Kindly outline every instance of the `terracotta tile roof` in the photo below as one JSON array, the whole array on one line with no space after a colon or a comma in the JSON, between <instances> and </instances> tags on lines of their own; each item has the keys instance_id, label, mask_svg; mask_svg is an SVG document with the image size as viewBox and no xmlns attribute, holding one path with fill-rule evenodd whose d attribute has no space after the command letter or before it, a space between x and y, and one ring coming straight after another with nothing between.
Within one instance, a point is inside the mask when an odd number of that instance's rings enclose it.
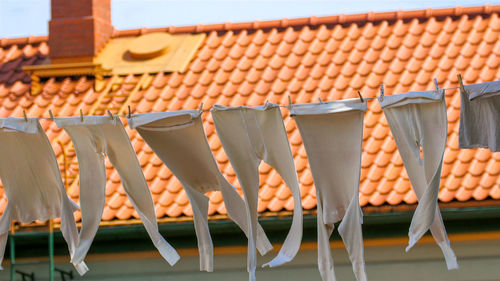
<instances>
[{"instance_id":1,"label":"terracotta tile roof","mask_svg":"<svg viewBox=\"0 0 500 281\"><path fill-rule=\"evenodd\" d=\"M163 31L178 33L206 32L208 36L185 73L160 73L155 75L149 88L137 92L130 100L133 112L147 112L198 108L203 101L207 109L214 104L261 106L265 101L286 104L290 95L294 103L303 103L356 97L355 89L360 89L365 97L377 96L379 84L384 82L387 94L434 88L432 78L437 78L441 87L457 87L456 73L461 73L466 83L500 80L500 5L479 7L375 13L256 22L116 31L114 36L137 36L146 32ZM102 95L93 91L93 80L85 77L52 78L42 82L43 92L31 97L29 90L30 78L21 71L21 66L40 63L49 53L46 36L16 39L1 39L0 44L0 117L21 116L24 108L30 116L48 116L48 108L57 116L78 115L80 107L87 113ZM414 204L416 200L386 121L377 102L371 102L365 118L364 145L360 191L361 206ZM439 197L442 202L500 199L500 153L492 153L484 149L458 150L458 126L460 103L458 90L448 90L446 94L448 106L449 134L445 156ZM158 217L192 216L192 211L180 183L153 153L136 132L128 131L154 198ZM260 168L261 182L259 212L291 210L293 206L291 195L278 174L264 163ZM283 108L283 114L300 180L304 209L314 209L316 205L314 185L300 136L294 122ZM108 182L103 220L138 218L120 184L120 177L107 162ZM206 134L220 168L235 187L239 184L216 135L210 115L204 116ZM120 108L139 78L129 75L123 80L128 83L110 85L112 94L102 99L108 108ZM47 119L41 122L53 144L62 167L62 150L58 143L69 146L70 138ZM210 214L226 214L220 193L212 192L210 196ZM68 150L68 182L72 183L79 172L74 152ZM74 183L67 191L74 200L78 201L78 187ZM4 192L0 189L0 211L6 204Z\"/></svg>"}]
</instances>

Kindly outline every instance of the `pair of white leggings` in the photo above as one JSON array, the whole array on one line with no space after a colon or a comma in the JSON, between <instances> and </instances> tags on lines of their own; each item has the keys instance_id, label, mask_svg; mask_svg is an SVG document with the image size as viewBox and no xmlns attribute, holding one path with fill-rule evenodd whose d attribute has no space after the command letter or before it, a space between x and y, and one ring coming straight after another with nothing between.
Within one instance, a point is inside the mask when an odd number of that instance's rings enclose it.
<instances>
[{"instance_id":1,"label":"pair of white leggings","mask_svg":"<svg viewBox=\"0 0 500 281\"><path fill-rule=\"evenodd\" d=\"M461 92L460 126L459 129L459 148L489 148L491 152L496 152L500 151L500 81L494 81L464 86Z\"/></svg>"},{"instance_id":2,"label":"pair of white leggings","mask_svg":"<svg viewBox=\"0 0 500 281\"><path fill-rule=\"evenodd\" d=\"M443 158L446 145L447 133L447 113L443 89L438 91L410 92L402 94L386 96L379 101L388 122L411 183L419 202L412 219L409 231L409 243L406 252L430 229L433 236L443 252L448 268L453 269L458 268L456 257L450 245L438 205L438 196Z\"/></svg>"},{"instance_id":3,"label":"pair of white leggings","mask_svg":"<svg viewBox=\"0 0 500 281\"><path fill-rule=\"evenodd\" d=\"M178 261L179 256L173 247L166 242L159 232L157 223L153 200L135 153L121 120L117 117L112 119L107 116L85 116L83 121L78 117L60 117L55 119L56 124L67 132L74 145L79 165L80 181L80 201L82 216L82 225L79 237L79 243L75 254L72 258L72 262L76 263L84 260L98 229L105 204L106 170L104 161L106 154L121 177L123 187L130 201L139 215L148 233L159 252L168 263L172 265Z\"/></svg>"},{"instance_id":4,"label":"pair of white leggings","mask_svg":"<svg viewBox=\"0 0 500 281\"><path fill-rule=\"evenodd\" d=\"M280 110L276 104L268 103L264 106L256 107L227 107L216 105L211 110L216 130L226 153L241 185L245 199L247 215L250 219L248 253L248 262L249 280L255 280L256 258L256 233L258 218L259 164L263 160L275 169L281 176L292 192L294 203L294 210L291 228L279 253L272 261L264 265L272 267L281 265L292 260L295 256L299 249L302 237L302 209L299 185L292 154L289 145Z\"/></svg>"},{"instance_id":5,"label":"pair of white leggings","mask_svg":"<svg viewBox=\"0 0 500 281\"><path fill-rule=\"evenodd\" d=\"M27 122L24 118L14 118L10 117L6 119L0 119L0 176L8 199L8 203L0 220L0 264L3 258L9 230L12 220L28 223L38 220L43 221L61 217L61 232L68 245L70 256L73 257L78 243L78 233L73 213L80 208L67 196L65 187L62 181L58 163L51 145L37 118L28 118ZM83 261L73 263L79 273L85 273L88 269Z\"/></svg>"},{"instance_id":6,"label":"pair of white leggings","mask_svg":"<svg viewBox=\"0 0 500 281\"><path fill-rule=\"evenodd\" d=\"M179 180L183 186L190 201L193 211L195 230L197 235L200 258L200 270L213 271L213 246L208 227L208 209L209 199L204 194L209 191L218 190L222 192L228 216L248 235L248 223L245 210L245 203L232 185L228 183L220 171L213 156L203 129L203 124L200 116L201 112L196 110L182 110L184 111L137 114L128 119L131 128L135 128L151 148ZM257 247L262 255L266 253L273 248L259 224L257 235Z\"/></svg>"},{"instance_id":7,"label":"pair of white leggings","mask_svg":"<svg viewBox=\"0 0 500 281\"><path fill-rule=\"evenodd\" d=\"M335 281L334 265L330 250L329 238L334 230L334 223L342 220L338 229L348 251L355 275L357 280L367 281L365 267L362 228L362 213L359 203L359 184L360 180L364 114L367 109L367 103L356 99L312 104L292 105L291 114L295 119L303 141L307 154L316 189L317 207L318 253L318 267L324 281Z\"/></svg>"}]
</instances>

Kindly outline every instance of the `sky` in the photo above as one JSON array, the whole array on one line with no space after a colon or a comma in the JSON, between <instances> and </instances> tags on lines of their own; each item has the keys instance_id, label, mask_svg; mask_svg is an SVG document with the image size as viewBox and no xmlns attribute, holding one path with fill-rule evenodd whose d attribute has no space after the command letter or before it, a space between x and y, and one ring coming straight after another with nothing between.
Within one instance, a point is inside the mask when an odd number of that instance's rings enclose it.
<instances>
[{"instance_id":1,"label":"sky","mask_svg":"<svg viewBox=\"0 0 500 281\"><path fill-rule=\"evenodd\" d=\"M378 12L400 10L414 10L430 8L442 8L459 6L475 6L488 4L500 4L500 0L483 1L471 0L466 1L460 0L398 0L294 0L155 0L111 0L112 18L112 23L116 29L128 29L144 27L163 27L173 25L179 26L228 22L244 22L258 20L265 20L302 17L360 13L372 11ZM50 16L50 0L0 0L0 37L24 37L32 35L47 35Z\"/></svg>"}]
</instances>

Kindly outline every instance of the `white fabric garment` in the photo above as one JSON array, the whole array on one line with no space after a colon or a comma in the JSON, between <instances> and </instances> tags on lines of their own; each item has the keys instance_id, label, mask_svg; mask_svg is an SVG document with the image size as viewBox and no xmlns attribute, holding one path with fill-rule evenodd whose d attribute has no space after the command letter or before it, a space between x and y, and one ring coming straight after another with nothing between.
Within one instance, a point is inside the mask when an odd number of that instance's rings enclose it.
<instances>
[{"instance_id":1,"label":"white fabric garment","mask_svg":"<svg viewBox=\"0 0 500 281\"><path fill-rule=\"evenodd\" d=\"M249 280L255 280L256 258L256 233L258 217L257 208L258 204L259 174L258 168L261 161L265 161L277 171L291 190L294 202L294 210L291 228L279 253L273 260L263 266L273 267L281 265L292 260L299 249L302 237L302 211L300 191L294 163L279 107L275 104L266 103L266 105L257 107L228 107L216 105L211 110L216 130L226 153L241 185L245 199L247 215L250 219L248 253L248 262Z\"/></svg>"},{"instance_id":2,"label":"white fabric garment","mask_svg":"<svg viewBox=\"0 0 500 281\"><path fill-rule=\"evenodd\" d=\"M135 128L151 148L179 180L183 186L190 201L193 211L195 230L197 235L200 258L200 270L213 271L213 246L208 227L208 209L209 199L204 194L209 191L221 190L228 216L235 221L248 237L248 223L245 210L245 203L230 183L224 177L218 168L209 146L203 127L200 111L194 110L181 110L183 111L137 114L133 115L128 121L131 128ZM257 247L262 255L266 253L273 248L259 224L257 231Z\"/></svg>"},{"instance_id":3,"label":"white fabric garment","mask_svg":"<svg viewBox=\"0 0 500 281\"><path fill-rule=\"evenodd\" d=\"M362 102L358 99L309 104L292 105L290 113L295 119L301 135L307 154L316 189L317 207L318 251L318 265L323 281L336 281L333 261L330 251L329 239L334 229L334 223L342 220L338 230L346 246L357 280L368 281L365 270L363 240L361 227L362 221L362 213L359 201L359 186L360 180L364 114L367 109L367 101Z\"/></svg>"},{"instance_id":4,"label":"white fabric garment","mask_svg":"<svg viewBox=\"0 0 500 281\"><path fill-rule=\"evenodd\" d=\"M448 268L453 269L458 268L456 257L450 245L438 205L438 199L441 171L447 136L447 113L443 90L438 91L411 92L395 95L385 96L380 103L388 122L411 183L419 202L412 219L409 231L409 243L407 251L430 229L433 236L443 252Z\"/></svg>"},{"instance_id":5,"label":"white fabric garment","mask_svg":"<svg viewBox=\"0 0 500 281\"><path fill-rule=\"evenodd\" d=\"M78 234L73 212L80 208L67 196L55 155L51 145L43 129L40 125L37 118L28 118L27 122L24 118L10 118L0 119L0 168L0 175L8 201L8 203L0 220L0 264L3 258L9 230L12 220L28 223L38 220L43 221L60 217L61 221L60 229L64 238L68 245L70 256L73 257L78 243ZM77 271L83 275L88 269L83 261L73 263Z\"/></svg>"},{"instance_id":6,"label":"white fabric garment","mask_svg":"<svg viewBox=\"0 0 500 281\"><path fill-rule=\"evenodd\" d=\"M489 148L491 152L496 152L500 151L500 81L489 82L464 86L465 92L461 90L461 105L460 116L459 139L459 148Z\"/></svg>"},{"instance_id":7,"label":"white fabric garment","mask_svg":"<svg viewBox=\"0 0 500 281\"><path fill-rule=\"evenodd\" d=\"M57 126L64 129L70 137L75 148L79 165L80 181L80 201L82 216L82 225L79 237L79 243L72 261L77 262L83 261L89 249L98 229L105 204L106 171L105 166L105 156L107 156L121 177L123 187L130 201L139 215L150 237L162 256L169 264L173 265L179 260L179 256L173 247L165 241L159 232L152 197L138 160L121 120L117 116L113 119L107 116L85 116L83 121L78 117L62 117L54 118Z\"/></svg>"}]
</instances>

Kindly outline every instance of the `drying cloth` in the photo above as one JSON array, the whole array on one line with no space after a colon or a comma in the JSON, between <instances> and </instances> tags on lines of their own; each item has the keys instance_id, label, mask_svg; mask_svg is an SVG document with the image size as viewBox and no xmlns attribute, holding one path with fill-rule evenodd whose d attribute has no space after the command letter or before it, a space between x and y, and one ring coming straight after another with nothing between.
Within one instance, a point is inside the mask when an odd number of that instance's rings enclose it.
<instances>
[{"instance_id":1,"label":"drying cloth","mask_svg":"<svg viewBox=\"0 0 500 281\"><path fill-rule=\"evenodd\" d=\"M438 91L411 92L395 95L385 96L380 103L388 122L412 186L419 201L411 222L409 233L410 240L407 251L430 229L435 240L441 248L449 270L458 268L456 257L450 245L438 205L438 199L441 171L447 136L447 113L443 90Z\"/></svg>"},{"instance_id":2,"label":"drying cloth","mask_svg":"<svg viewBox=\"0 0 500 281\"><path fill-rule=\"evenodd\" d=\"M461 105L460 116L459 139L459 148L489 148L491 152L496 152L500 151L500 81L489 82L464 86L465 92L461 90Z\"/></svg>"},{"instance_id":3,"label":"drying cloth","mask_svg":"<svg viewBox=\"0 0 500 281\"><path fill-rule=\"evenodd\" d=\"M245 199L247 214L250 219L248 251L248 268L250 280L255 280L256 258L256 233L258 217L258 205L259 173L258 168L261 161L265 161L279 173L292 192L294 205L292 224L291 228L279 253L272 261L264 265L272 267L281 265L292 260L299 249L302 237L302 212L301 199L298 178L279 107L275 104L268 103L259 107L228 107L216 105L211 110L216 130L226 153L241 185Z\"/></svg>"},{"instance_id":4,"label":"drying cloth","mask_svg":"<svg viewBox=\"0 0 500 281\"><path fill-rule=\"evenodd\" d=\"M295 119L305 147L316 189L317 207L318 251L318 267L324 281L336 281L333 261L330 251L329 239L334 229L334 223L342 220L338 229L347 249L357 280L363 281L367 280L365 268L362 229L361 231L362 213L359 201L359 184L360 180L364 114L367 109L367 101L362 102L358 99L352 99L325 103L293 105L290 113Z\"/></svg>"},{"instance_id":5,"label":"drying cloth","mask_svg":"<svg viewBox=\"0 0 500 281\"><path fill-rule=\"evenodd\" d=\"M179 256L173 247L165 241L158 230L153 200L135 153L121 120L117 116L113 119L107 116L85 116L83 121L78 117L64 117L54 118L57 126L64 129L70 137L74 145L79 165L80 193L80 201L82 216L82 223L79 242L76 252L72 259L72 263L83 261L98 230L105 204L106 170L104 161L106 154L121 177L123 187L130 201L139 215L150 237L164 259L172 265L178 261Z\"/></svg>"},{"instance_id":6,"label":"drying cloth","mask_svg":"<svg viewBox=\"0 0 500 281\"><path fill-rule=\"evenodd\" d=\"M0 120L0 156L0 176L8 199L8 203L0 220L0 264L3 257L9 230L12 220L28 223L38 220L43 221L60 217L61 221L60 229L64 238L68 245L70 256L73 257L78 243L78 234L73 212L80 208L67 196L55 155L51 145L43 129L40 125L37 118L28 118L27 122L24 118L10 118ZM83 261L74 262L75 269L82 274L89 270Z\"/></svg>"},{"instance_id":7,"label":"drying cloth","mask_svg":"<svg viewBox=\"0 0 500 281\"><path fill-rule=\"evenodd\" d=\"M204 194L209 191L221 191L228 216L248 235L248 224L244 202L235 189L224 177L220 171L213 156L204 131L200 111L194 110L181 110L183 111L154 113L136 114L128 119L129 126L136 129L146 142L179 180L184 188L192 206L195 230L197 235L200 260L200 270L213 271L213 246L208 227L208 209L209 199ZM257 235L257 247L262 255L266 253L273 248L259 224Z\"/></svg>"}]
</instances>

